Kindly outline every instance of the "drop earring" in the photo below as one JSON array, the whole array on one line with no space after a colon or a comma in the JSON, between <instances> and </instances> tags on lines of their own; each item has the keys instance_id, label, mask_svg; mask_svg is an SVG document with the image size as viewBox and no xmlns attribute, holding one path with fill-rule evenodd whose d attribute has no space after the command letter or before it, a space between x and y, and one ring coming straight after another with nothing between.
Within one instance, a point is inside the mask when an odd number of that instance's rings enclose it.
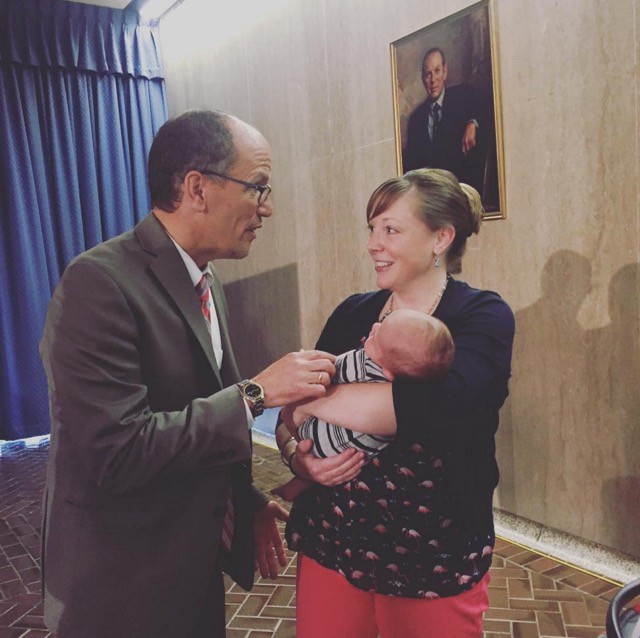
<instances>
[{"instance_id":1,"label":"drop earring","mask_svg":"<svg viewBox=\"0 0 640 638\"><path fill-rule=\"evenodd\" d=\"M440 256L438 255L437 254L435 260L434 264L436 268L439 268L441 264L440 261Z\"/></svg>"}]
</instances>

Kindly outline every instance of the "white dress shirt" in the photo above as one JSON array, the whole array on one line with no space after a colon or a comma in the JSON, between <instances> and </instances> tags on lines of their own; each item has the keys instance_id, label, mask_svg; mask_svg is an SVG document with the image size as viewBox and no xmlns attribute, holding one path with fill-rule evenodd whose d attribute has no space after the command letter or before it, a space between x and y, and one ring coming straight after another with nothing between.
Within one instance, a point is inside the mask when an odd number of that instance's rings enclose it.
<instances>
[{"instance_id":1,"label":"white dress shirt","mask_svg":"<svg viewBox=\"0 0 640 638\"><path fill-rule=\"evenodd\" d=\"M210 330L212 345L217 365L220 370L221 367L223 355L221 336L219 322L213 299L212 292L209 298L208 305L211 317ZM182 248L174 239L170 237L177 249L184 262L195 289L204 274L209 281L213 282L213 273L208 265L204 270L201 270L194 261Z\"/></svg>"},{"instance_id":2,"label":"white dress shirt","mask_svg":"<svg viewBox=\"0 0 640 638\"><path fill-rule=\"evenodd\" d=\"M212 344L215 357L219 370L222 364L223 355L221 335L219 321L211 292L208 304L211 318L210 329ZM184 249L169 235L169 237L176 247L186 267L195 289L204 274L212 282L214 278L209 265L202 271ZM250 409L246 401L243 401L247 418L247 423L250 430L253 425L254 419Z\"/></svg>"}]
</instances>

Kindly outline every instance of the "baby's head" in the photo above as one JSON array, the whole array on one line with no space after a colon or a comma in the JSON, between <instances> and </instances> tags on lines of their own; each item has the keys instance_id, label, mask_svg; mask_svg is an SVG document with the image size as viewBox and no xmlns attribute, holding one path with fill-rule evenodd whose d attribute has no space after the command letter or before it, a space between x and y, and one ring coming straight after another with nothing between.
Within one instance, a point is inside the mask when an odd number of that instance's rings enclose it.
<instances>
[{"instance_id":1,"label":"baby's head","mask_svg":"<svg viewBox=\"0 0 640 638\"><path fill-rule=\"evenodd\" d=\"M443 322L425 313L406 309L399 309L388 315L382 323L375 323L364 345L365 353L383 369L384 375L391 380L398 377L431 378L442 376L446 373L452 364L455 350L451 334Z\"/></svg>"}]
</instances>

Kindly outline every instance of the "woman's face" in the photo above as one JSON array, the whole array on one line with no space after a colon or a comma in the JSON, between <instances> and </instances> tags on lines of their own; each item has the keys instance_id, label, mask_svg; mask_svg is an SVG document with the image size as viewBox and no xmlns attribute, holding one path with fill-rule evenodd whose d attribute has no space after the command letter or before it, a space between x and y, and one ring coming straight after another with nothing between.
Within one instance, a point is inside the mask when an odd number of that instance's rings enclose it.
<instances>
[{"instance_id":1,"label":"woman's face","mask_svg":"<svg viewBox=\"0 0 640 638\"><path fill-rule=\"evenodd\" d=\"M376 273L376 283L379 288L400 291L415 283L433 268L433 258L436 235L414 214L415 204L414 196L410 192L403 195L385 211L369 221L370 235L367 248L373 260Z\"/></svg>"}]
</instances>

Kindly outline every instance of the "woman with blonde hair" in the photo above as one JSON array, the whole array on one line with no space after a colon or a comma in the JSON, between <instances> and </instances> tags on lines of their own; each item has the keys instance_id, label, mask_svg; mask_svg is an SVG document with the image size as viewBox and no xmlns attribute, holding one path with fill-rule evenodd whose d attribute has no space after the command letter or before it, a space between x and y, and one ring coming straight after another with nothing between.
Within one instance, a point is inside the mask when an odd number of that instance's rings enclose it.
<instances>
[{"instance_id":1,"label":"woman with blonde hair","mask_svg":"<svg viewBox=\"0 0 640 638\"><path fill-rule=\"evenodd\" d=\"M494 541L492 494L498 480L494 438L498 423L498 412L507 397L514 326L513 313L497 293L475 289L451 276L459 272L468 237L478 232L483 213L478 193L442 169L420 169L386 181L373 192L366 211L370 232L368 248L376 273L378 292L352 295L339 305L328 320L316 347L336 354L355 347L373 326L396 309L407 308L432 314L449 326L456 347L453 364L445 377L429 380L400 378L386 384L357 384L333 386L324 398L309 402L309 411L321 419L357 430L375 423L380 434L395 434L395 440L353 478L363 461L353 450L329 459L315 459L309 450L311 441L288 442L283 454L294 473L317 484L295 500L286 532L290 548L298 551L297 634L299 638L351 637L478 638L482 632L482 615L488 606L487 588Z\"/></svg>"}]
</instances>

